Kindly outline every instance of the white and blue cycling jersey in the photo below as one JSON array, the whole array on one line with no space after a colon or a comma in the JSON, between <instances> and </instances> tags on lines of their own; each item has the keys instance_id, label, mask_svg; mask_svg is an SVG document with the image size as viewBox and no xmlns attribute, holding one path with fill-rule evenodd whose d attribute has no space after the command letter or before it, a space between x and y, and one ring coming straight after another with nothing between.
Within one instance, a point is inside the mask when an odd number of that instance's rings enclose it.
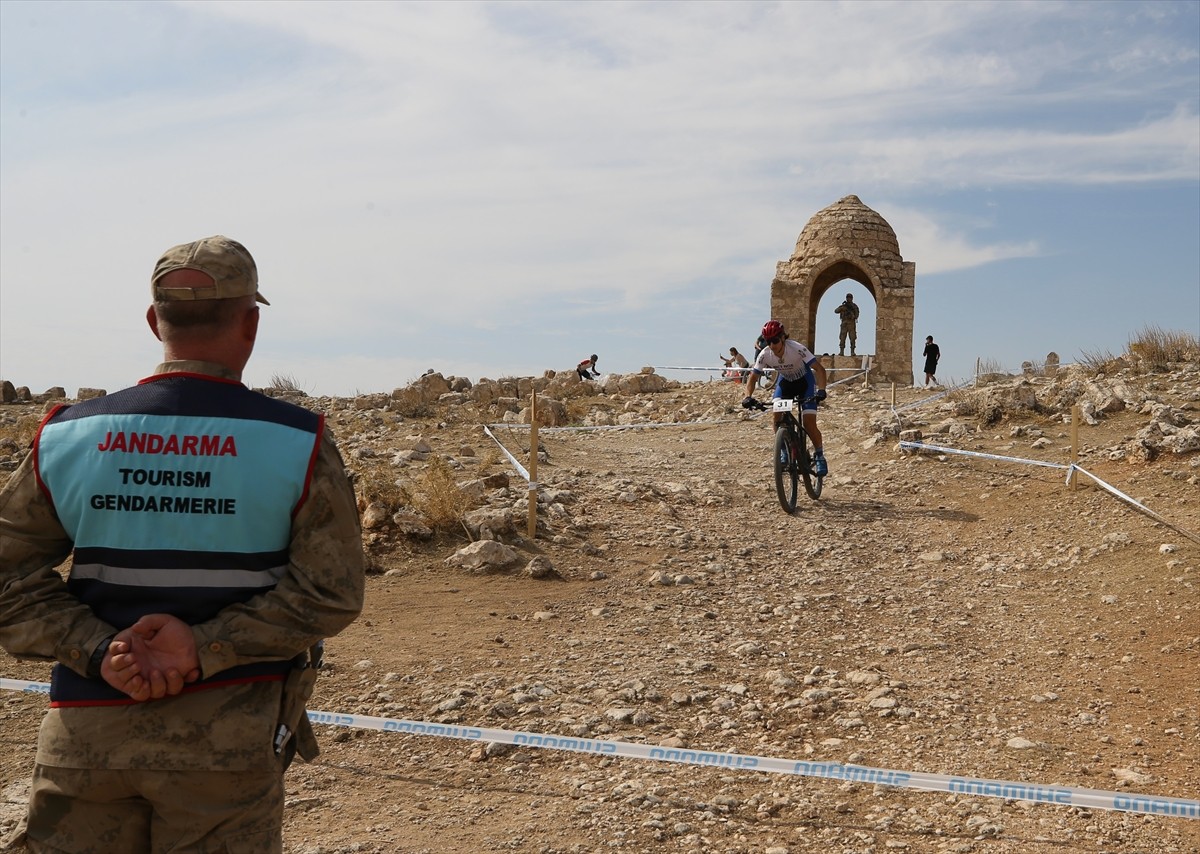
<instances>
[{"instance_id":1,"label":"white and blue cycling jersey","mask_svg":"<svg viewBox=\"0 0 1200 854\"><path fill-rule=\"evenodd\" d=\"M777 357L768 346L757 355L753 368L759 374L771 367L777 370L777 379L772 397L777 398L783 397L804 399L811 396L815 390L815 381L811 366L817 361L817 357L806 347L793 339L788 338L784 342L782 357ZM803 406L807 410L816 410L816 402Z\"/></svg>"},{"instance_id":2,"label":"white and blue cycling jersey","mask_svg":"<svg viewBox=\"0 0 1200 854\"><path fill-rule=\"evenodd\" d=\"M777 357L769 347L765 347L758 355L752 368L759 373L764 373L766 368L775 368L782 379L793 381L803 379L811 373L811 365L816 361L816 357L808 348L791 338L785 340L782 357Z\"/></svg>"}]
</instances>

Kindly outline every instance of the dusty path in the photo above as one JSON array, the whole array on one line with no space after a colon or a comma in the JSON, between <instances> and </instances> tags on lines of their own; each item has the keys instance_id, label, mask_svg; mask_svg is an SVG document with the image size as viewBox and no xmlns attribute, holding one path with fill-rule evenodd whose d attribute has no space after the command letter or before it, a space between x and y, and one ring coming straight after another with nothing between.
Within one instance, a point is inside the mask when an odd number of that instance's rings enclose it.
<instances>
[{"instance_id":1,"label":"dusty path","mask_svg":"<svg viewBox=\"0 0 1200 854\"><path fill-rule=\"evenodd\" d=\"M332 642L313 706L324 710L800 759L1197 798L1200 778L1200 547L1095 489L1069 492L1058 470L958 458L899 455L894 440L868 446L883 393L838 394L821 417L833 472L822 499L788 518L776 504L767 464L770 435L762 420L640 431L542 435L549 459L539 466L539 481L573 496L549 536L528 547L550 558L560 579L465 572L442 562L461 542L409 543L382 557L362 619ZM329 727L319 729L322 757L289 773L286 844L291 853L492 851L933 852L1192 852L1200 850L1200 822L791 777ZM1091 459L1095 472L1189 530L1200 530L1197 456L1134 465ZM42 698L0 693L0 781L10 822L30 766ZM1002 423L958 444L990 453L1062 461L1069 441L1061 419L1036 422L1051 444L1037 449ZM1084 433L1088 447L1102 449L1136 432L1145 415L1127 411ZM488 443L473 424L427 427L434 448ZM46 668L0 657L0 673L45 679Z\"/></svg>"}]
</instances>

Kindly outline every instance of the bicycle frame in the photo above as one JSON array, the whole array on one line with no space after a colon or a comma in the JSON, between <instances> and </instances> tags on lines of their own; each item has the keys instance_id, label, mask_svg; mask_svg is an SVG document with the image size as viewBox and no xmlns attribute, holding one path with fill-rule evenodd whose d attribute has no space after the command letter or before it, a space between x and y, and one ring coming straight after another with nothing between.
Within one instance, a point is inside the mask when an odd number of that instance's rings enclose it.
<instances>
[{"instance_id":1,"label":"bicycle frame","mask_svg":"<svg viewBox=\"0 0 1200 854\"><path fill-rule=\"evenodd\" d=\"M805 490L813 501L820 497L824 479L815 473L808 445L811 440L793 413L800 399L779 398L772 401L772 412L780 418L776 432L774 450L774 472L778 498L784 510L790 514L795 511L799 479L803 479Z\"/></svg>"}]
</instances>

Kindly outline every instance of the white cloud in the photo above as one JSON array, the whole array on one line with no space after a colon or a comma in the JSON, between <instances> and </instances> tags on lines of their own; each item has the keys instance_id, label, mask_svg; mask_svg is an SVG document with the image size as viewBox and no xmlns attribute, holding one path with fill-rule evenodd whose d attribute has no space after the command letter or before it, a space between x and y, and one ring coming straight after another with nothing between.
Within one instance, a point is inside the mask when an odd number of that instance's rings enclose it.
<instances>
[{"instance_id":1,"label":"white cloud","mask_svg":"<svg viewBox=\"0 0 1200 854\"><path fill-rule=\"evenodd\" d=\"M268 3L207 1L181 4L1 4L0 265L4 372L40 369L22 356L37 341L16 318L37 313L45 290L72 295L67 342L88 336L89 322L121 329L140 313L152 253L182 240L224 231L246 242L258 258L277 327L340 352L313 361L312 372L396 374L424 369L371 352L391 346L441 353L435 332L458 319L481 339L528 322L527 354L564 345L553 336L581 314L625 315L631 336L652 312L686 295L699 305L725 307L730 290L744 299L764 289L809 215L853 192L888 218L922 274L1047 254L1054 240L1003 220L964 221L946 197L1015 187L1040 189L1191 184L1200 179L1196 15L1186 4L972 3ZM463 351L461 365L487 364L487 358Z\"/></svg>"},{"instance_id":2,"label":"white cloud","mask_svg":"<svg viewBox=\"0 0 1200 854\"><path fill-rule=\"evenodd\" d=\"M934 219L919 210L895 205L882 205L887 221L899 235L904 235L899 248L904 258L916 261L918 276L964 270L1007 259L1036 257L1043 252L1036 241L984 243L976 243L963 232L952 229L948 224ZM971 223L974 230L986 232L989 228L986 222Z\"/></svg>"}]
</instances>

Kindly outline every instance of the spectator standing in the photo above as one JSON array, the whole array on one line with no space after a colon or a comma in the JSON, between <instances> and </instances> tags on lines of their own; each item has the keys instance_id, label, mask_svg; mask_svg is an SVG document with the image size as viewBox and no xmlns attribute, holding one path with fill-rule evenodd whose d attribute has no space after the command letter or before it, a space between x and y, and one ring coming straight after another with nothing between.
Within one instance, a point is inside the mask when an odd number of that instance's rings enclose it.
<instances>
[{"instance_id":1,"label":"spectator standing","mask_svg":"<svg viewBox=\"0 0 1200 854\"><path fill-rule=\"evenodd\" d=\"M834 310L841 318L839 333L839 355L845 355L845 345L848 336L850 342L851 356L856 356L856 326L859 315L859 306L854 303L852 294L848 293L843 303Z\"/></svg>"},{"instance_id":2,"label":"spectator standing","mask_svg":"<svg viewBox=\"0 0 1200 854\"><path fill-rule=\"evenodd\" d=\"M217 236L171 248L155 265L147 323L163 345L164 360L146 380L114 394L50 410L33 440L33 449L0 492L0 644L15 657L54 661L49 709L41 725L24 838L32 852L282 851L283 774L295 752L310 760L318 750L304 710L321 641L345 628L363 608L364 562L355 497L324 416L252 391L240 382L258 333L260 302L256 263L241 243ZM69 554L74 559L66 581L54 570Z\"/></svg>"},{"instance_id":3,"label":"spectator standing","mask_svg":"<svg viewBox=\"0 0 1200 854\"><path fill-rule=\"evenodd\" d=\"M940 359L940 348L934 341L933 336L927 336L923 351L923 355L925 359L924 369L925 375L925 388L936 387L938 383L936 377L937 364Z\"/></svg>"}]
</instances>

